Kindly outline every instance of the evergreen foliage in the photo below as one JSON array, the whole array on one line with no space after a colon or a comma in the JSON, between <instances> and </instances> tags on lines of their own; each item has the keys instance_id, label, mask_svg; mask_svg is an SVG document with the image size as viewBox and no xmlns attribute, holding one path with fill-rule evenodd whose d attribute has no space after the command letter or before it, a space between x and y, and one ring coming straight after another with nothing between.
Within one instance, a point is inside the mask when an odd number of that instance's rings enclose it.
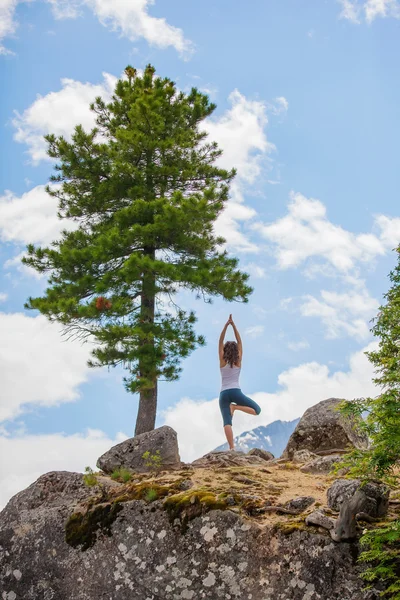
<instances>
[{"instance_id":1,"label":"evergreen foliage","mask_svg":"<svg viewBox=\"0 0 400 600\"><path fill-rule=\"evenodd\" d=\"M205 343L204 337L194 332L195 315L193 311L187 312L175 304L174 297L180 289L190 290L208 303L217 295L229 301L247 301L252 290L247 283L249 276L238 269L238 260L221 248L224 239L215 235L212 226L228 200L229 186L236 172L215 166L221 151L214 142L207 141L200 124L216 110L208 97L194 88L188 94L178 91L171 79L156 77L154 68L149 64L140 77L132 66L126 69L124 78L118 81L111 102L107 104L99 97L90 107L97 115L97 126L88 133L78 124L70 141L54 135L46 136L49 156L57 161L48 192L58 204L58 217L74 221L75 230L63 230L61 238L45 248L30 245L23 262L40 272L49 274L49 286L42 297L28 299L25 308L38 310L52 321L59 321L68 335L96 342L89 365L93 367L123 365L128 371L124 380L127 391L140 394L136 434L153 429L156 417L157 381L160 377L168 381L177 380L181 371L180 360Z\"/></svg>"},{"instance_id":2,"label":"evergreen foliage","mask_svg":"<svg viewBox=\"0 0 400 600\"><path fill-rule=\"evenodd\" d=\"M363 480L374 479L382 480L391 485L397 484L399 479L400 447L400 246L397 250L398 256L398 264L389 276L392 286L385 295L386 304L381 306L372 328L374 335L379 338L379 349L367 353L369 360L374 364L376 376L373 381L381 388L381 393L376 398L364 398L350 402L343 403L343 413L358 417L361 426L367 433L370 439L370 447L365 450L355 449L346 456L344 464L350 467L349 476L359 477ZM369 567L362 576L369 582L381 582L386 586L383 595L394 600L400 600L400 521L398 520L368 531L361 539L361 543L366 549L360 556L360 560L370 563Z\"/></svg>"}]
</instances>

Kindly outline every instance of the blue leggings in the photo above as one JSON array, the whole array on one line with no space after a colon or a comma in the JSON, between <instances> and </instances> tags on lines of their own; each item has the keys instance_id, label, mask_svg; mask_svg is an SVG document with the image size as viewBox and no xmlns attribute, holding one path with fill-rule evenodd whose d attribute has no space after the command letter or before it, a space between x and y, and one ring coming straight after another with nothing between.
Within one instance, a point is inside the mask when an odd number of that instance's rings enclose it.
<instances>
[{"instance_id":1,"label":"blue leggings","mask_svg":"<svg viewBox=\"0 0 400 600\"><path fill-rule=\"evenodd\" d=\"M244 406L249 407L255 410L256 415L260 414L261 410L260 406L254 401L248 397L243 394L240 388L231 388L220 392L219 401L220 409L222 414L224 426L228 425L232 425L232 418L230 408L230 404L233 403L239 406Z\"/></svg>"}]
</instances>

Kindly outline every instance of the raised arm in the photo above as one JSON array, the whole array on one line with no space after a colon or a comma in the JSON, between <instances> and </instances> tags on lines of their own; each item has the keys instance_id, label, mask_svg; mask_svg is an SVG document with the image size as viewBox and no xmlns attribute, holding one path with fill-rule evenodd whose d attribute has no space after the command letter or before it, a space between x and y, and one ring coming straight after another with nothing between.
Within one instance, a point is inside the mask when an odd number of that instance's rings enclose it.
<instances>
[{"instance_id":1,"label":"raised arm","mask_svg":"<svg viewBox=\"0 0 400 600\"><path fill-rule=\"evenodd\" d=\"M223 355L224 339L228 325L229 325L229 320L225 325L220 335L219 342L219 358L221 362L223 359Z\"/></svg>"},{"instance_id":2,"label":"raised arm","mask_svg":"<svg viewBox=\"0 0 400 600\"><path fill-rule=\"evenodd\" d=\"M236 326L233 321L234 320L231 320L231 324L233 328L236 340L238 345L239 357L240 361L242 358L243 352L242 341L240 335Z\"/></svg>"}]
</instances>

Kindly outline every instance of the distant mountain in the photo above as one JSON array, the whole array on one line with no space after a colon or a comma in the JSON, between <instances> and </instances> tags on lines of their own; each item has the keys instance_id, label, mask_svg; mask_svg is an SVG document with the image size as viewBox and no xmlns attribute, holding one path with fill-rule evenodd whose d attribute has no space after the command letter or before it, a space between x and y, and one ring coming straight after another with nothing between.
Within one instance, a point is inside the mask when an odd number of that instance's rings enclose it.
<instances>
[{"instance_id":1,"label":"distant mountain","mask_svg":"<svg viewBox=\"0 0 400 600\"><path fill-rule=\"evenodd\" d=\"M261 448L270 451L275 457L279 457L282 453L287 444L289 438L301 418L291 421L285 421L277 420L266 426L260 426L250 431L245 432L235 437L234 441L236 449L246 452L253 448ZM228 450L228 444L226 443L216 448L216 451Z\"/></svg>"}]
</instances>

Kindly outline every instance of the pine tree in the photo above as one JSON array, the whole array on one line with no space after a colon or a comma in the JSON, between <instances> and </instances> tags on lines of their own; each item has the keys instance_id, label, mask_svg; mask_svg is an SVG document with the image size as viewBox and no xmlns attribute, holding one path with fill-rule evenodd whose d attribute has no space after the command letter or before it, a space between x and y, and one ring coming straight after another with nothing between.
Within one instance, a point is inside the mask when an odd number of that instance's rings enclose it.
<instances>
[{"instance_id":1,"label":"pine tree","mask_svg":"<svg viewBox=\"0 0 400 600\"><path fill-rule=\"evenodd\" d=\"M342 414L355 416L370 439L370 447L366 449L355 449L347 455L340 467L346 466L350 469L348 475L358 477L362 480L381 480L393 486L398 486L400 457L400 245L397 249L398 264L389 275L392 286L385 295L386 303L380 308L371 331L379 340L378 350L365 353L374 366L376 375L374 381L380 389L380 393L374 398L365 398L343 403ZM363 575L364 579L371 583L379 582L386 586L383 595L394 600L400 600L400 519L383 524L365 533L360 541L365 550L360 556L360 560L366 562L370 565Z\"/></svg>"},{"instance_id":2,"label":"pine tree","mask_svg":"<svg viewBox=\"0 0 400 600\"><path fill-rule=\"evenodd\" d=\"M46 136L49 156L58 160L47 191L58 203L58 217L75 221L75 230L63 230L59 239L46 248L29 245L23 262L41 273L48 273L48 287L42 297L29 298L24 307L38 310L50 320L60 322L68 335L97 341L89 363L90 367L123 365L128 371L124 380L127 391L140 394L135 435L154 429L156 415L158 379L177 380L181 371L180 360L206 341L194 332L195 314L177 307L173 297L182 289L190 290L208 303L216 295L228 301L247 301L252 289L247 283L249 275L238 270L238 260L221 248L225 240L214 233L214 222L226 204L235 169L228 171L215 166L221 151L215 142L209 142L199 126L216 108L206 95L193 88L188 94L178 91L171 79L156 77L154 68L150 64L140 76L133 67L127 67L124 78L118 81L111 102L107 104L99 97L90 107L96 114L96 127L88 133L78 124L70 142L62 137Z\"/></svg>"}]
</instances>

